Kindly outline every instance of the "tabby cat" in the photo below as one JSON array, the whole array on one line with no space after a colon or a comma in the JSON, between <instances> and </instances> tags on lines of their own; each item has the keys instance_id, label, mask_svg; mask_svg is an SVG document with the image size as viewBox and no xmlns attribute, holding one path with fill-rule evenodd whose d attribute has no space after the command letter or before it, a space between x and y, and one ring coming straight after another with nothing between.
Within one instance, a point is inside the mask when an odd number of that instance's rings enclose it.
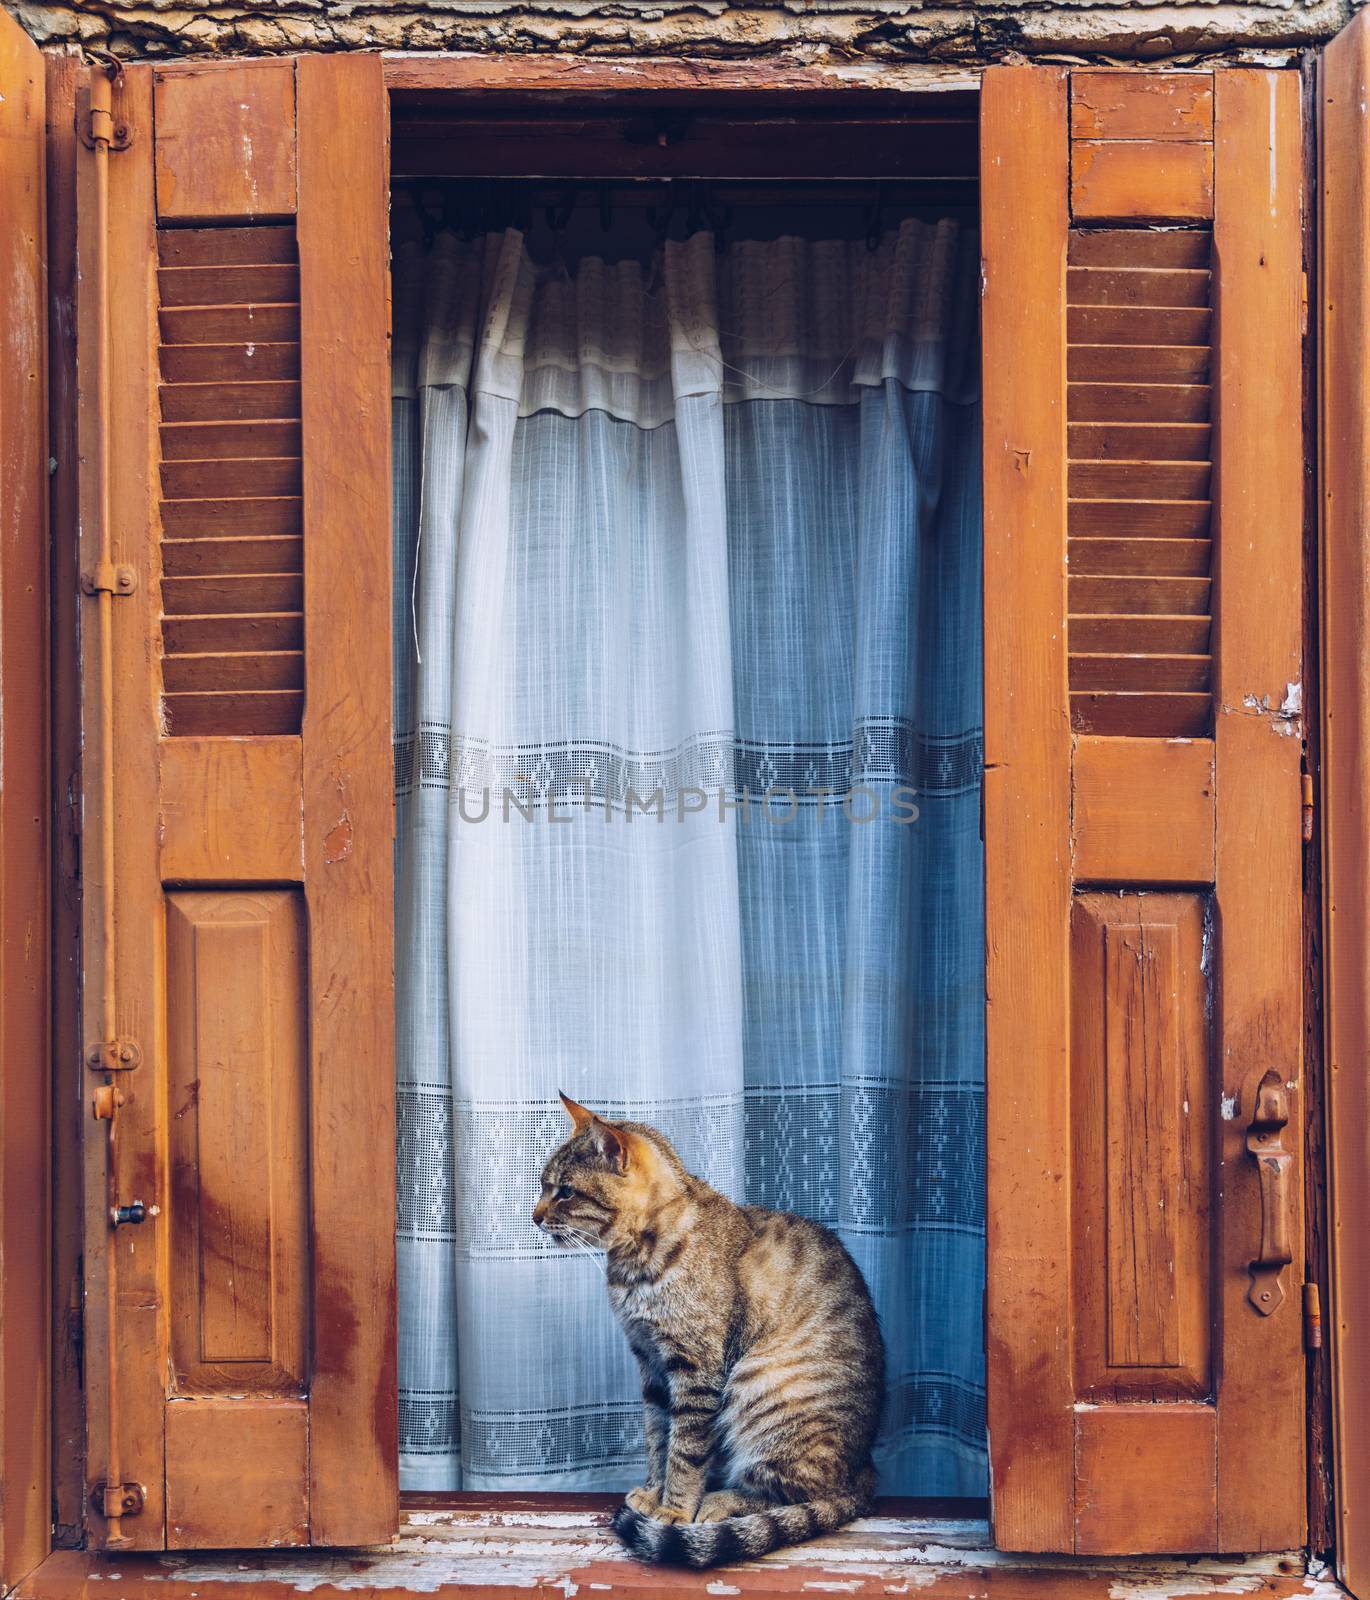
<instances>
[{"instance_id":1,"label":"tabby cat","mask_svg":"<svg viewBox=\"0 0 1370 1600\"><path fill-rule=\"evenodd\" d=\"M648 1461L647 1483L630 1491L612 1523L624 1546L642 1560L702 1567L753 1556L833 1530L870 1508L876 1479L871 1453L884 1391L884 1348L874 1308L861 1272L834 1233L812 1220L733 1202L687 1171L666 1137L649 1125L605 1120L562 1095L574 1131L547 1161L532 1220L559 1242L607 1251L608 1296L640 1367Z\"/></svg>"}]
</instances>

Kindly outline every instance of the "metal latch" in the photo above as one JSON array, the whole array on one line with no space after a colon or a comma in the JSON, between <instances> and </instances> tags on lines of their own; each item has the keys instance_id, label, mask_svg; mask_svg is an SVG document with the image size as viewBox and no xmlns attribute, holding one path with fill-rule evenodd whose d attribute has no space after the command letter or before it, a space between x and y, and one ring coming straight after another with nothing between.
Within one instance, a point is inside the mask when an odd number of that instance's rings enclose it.
<instances>
[{"instance_id":1,"label":"metal latch","mask_svg":"<svg viewBox=\"0 0 1370 1600\"><path fill-rule=\"evenodd\" d=\"M92 569L81 574L80 583L83 593L93 596L104 591L116 596L128 596L134 592L136 585L136 575L131 565L100 562Z\"/></svg>"},{"instance_id":2,"label":"metal latch","mask_svg":"<svg viewBox=\"0 0 1370 1600\"><path fill-rule=\"evenodd\" d=\"M1272 1068L1261 1074L1258 1068L1247 1100L1252 1110L1246 1136L1246 1148L1255 1161L1259 1176L1260 1212L1260 1240L1257 1254L1250 1261L1249 1303L1262 1315L1271 1315L1283 1301L1284 1293L1280 1280L1282 1271L1294 1259L1289 1226L1294 1156L1282 1137L1291 1117L1288 1091L1280 1073Z\"/></svg>"},{"instance_id":3,"label":"metal latch","mask_svg":"<svg viewBox=\"0 0 1370 1600\"><path fill-rule=\"evenodd\" d=\"M133 1070L141 1064L141 1049L136 1040L126 1037L102 1040L91 1047L87 1056L87 1064L93 1071L111 1072Z\"/></svg>"},{"instance_id":4,"label":"metal latch","mask_svg":"<svg viewBox=\"0 0 1370 1600\"><path fill-rule=\"evenodd\" d=\"M116 1228L123 1225L136 1225L141 1224L150 1217L154 1217L159 1214L159 1208L154 1205L146 1205L140 1200L135 1199L131 1204L114 1207L110 1212L111 1225Z\"/></svg>"},{"instance_id":5,"label":"metal latch","mask_svg":"<svg viewBox=\"0 0 1370 1600\"><path fill-rule=\"evenodd\" d=\"M145 1488L137 1483L116 1484L104 1483L95 1486L91 1496L94 1507L99 1515L106 1518L136 1515L143 1511L145 1503Z\"/></svg>"}]
</instances>

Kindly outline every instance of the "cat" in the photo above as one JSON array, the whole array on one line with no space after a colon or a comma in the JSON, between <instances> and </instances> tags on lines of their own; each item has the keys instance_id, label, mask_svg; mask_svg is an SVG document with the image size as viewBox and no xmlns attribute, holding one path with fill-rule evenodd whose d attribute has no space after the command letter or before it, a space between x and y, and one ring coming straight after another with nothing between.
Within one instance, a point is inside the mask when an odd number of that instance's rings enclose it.
<instances>
[{"instance_id":1,"label":"cat","mask_svg":"<svg viewBox=\"0 0 1370 1600\"><path fill-rule=\"evenodd\" d=\"M612 1519L615 1533L631 1553L644 1561L702 1567L754 1556L831 1531L870 1509L877 1480L871 1453L884 1395L884 1347L872 1299L857 1265L834 1233L814 1221L756 1206L739 1206L688 1172L668 1140L650 1125L607 1121L561 1094L573 1131L546 1162L533 1222L559 1242L606 1251L609 1299L640 1367L648 1464L647 1483L630 1491Z\"/></svg>"}]
</instances>

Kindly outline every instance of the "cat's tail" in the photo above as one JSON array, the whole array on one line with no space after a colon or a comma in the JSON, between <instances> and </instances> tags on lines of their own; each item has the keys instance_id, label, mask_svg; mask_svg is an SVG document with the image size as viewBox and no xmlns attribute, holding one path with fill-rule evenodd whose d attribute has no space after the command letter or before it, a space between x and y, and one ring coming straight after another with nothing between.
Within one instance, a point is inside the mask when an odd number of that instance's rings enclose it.
<instances>
[{"instance_id":1,"label":"cat's tail","mask_svg":"<svg viewBox=\"0 0 1370 1600\"><path fill-rule=\"evenodd\" d=\"M874 1495L874 1471L864 1475L852 1489L815 1500L771 1507L764 1510L714 1522L665 1523L621 1504L612 1520L614 1532L632 1555L647 1563L703 1568L752 1559L781 1547L800 1543L834 1530L868 1511Z\"/></svg>"}]
</instances>

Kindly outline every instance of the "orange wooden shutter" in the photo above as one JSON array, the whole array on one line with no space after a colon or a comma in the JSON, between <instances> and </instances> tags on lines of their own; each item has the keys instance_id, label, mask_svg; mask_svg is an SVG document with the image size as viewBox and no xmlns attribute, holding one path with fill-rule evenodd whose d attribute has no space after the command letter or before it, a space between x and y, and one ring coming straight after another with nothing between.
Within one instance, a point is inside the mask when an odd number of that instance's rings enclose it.
<instances>
[{"instance_id":1,"label":"orange wooden shutter","mask_svg":"<svg viewBox=\"0 0 1370 1600\"><path fill-rule=\"evenodd\" d=\"M1357 1596L1370 1595L1370 1070L1370 991L1366 968L1370 923L1370 842L1365 821L1370 782L1370 674L1370 552L1366 538L1366 508L1370 498L1370 139L1364 109L1370 98L1370 14L1361 13L1327 46L1320 70L1320 448L1322 475L1322 753L1328 1146L1331 1211L1327 1229L1332 1291L1328 1323L1334 1406L1334 1502L1338 1577Z\"/></svg>"},{"instance_id":2,"label":"orange wooden shutter","mask_svg":"<svg viewBox=\"0 0 1370 1600\"><path fill-rule=\"evenodd\" d=\"M86 1093L120 1098L113 1120L87 1122L86 1205L88 1480L92 1537L137 1548L364 1543L388 1537L397 1519L394 1261L386 105L378 57L127 68L113 89L107 230L102 227L97 152L83 153L78 192L82 495ZM109 563L100 565L101 461L109 487ZM100 276L108 253L108 336L100 337ZM101 362L107 363L108 421L100 424Z\"/></svg>"},{"instance_id":3,"label":"orange wooden shutter","mask_svg":"<svg viewBox=\"0 0 1370 1600\"><path fill-rule=\"evenodd\" d=\"M1155 74L1012 67L985 73L983 110L988 1096L988 1400L995 1539L1002 1547L1087 1553L1279 1549L1300 1545L1304 1529L1302 1290L1300 841L1302 429L1300 96L1297 74L1251 70Z\"/></svg>"}]
</instances>

